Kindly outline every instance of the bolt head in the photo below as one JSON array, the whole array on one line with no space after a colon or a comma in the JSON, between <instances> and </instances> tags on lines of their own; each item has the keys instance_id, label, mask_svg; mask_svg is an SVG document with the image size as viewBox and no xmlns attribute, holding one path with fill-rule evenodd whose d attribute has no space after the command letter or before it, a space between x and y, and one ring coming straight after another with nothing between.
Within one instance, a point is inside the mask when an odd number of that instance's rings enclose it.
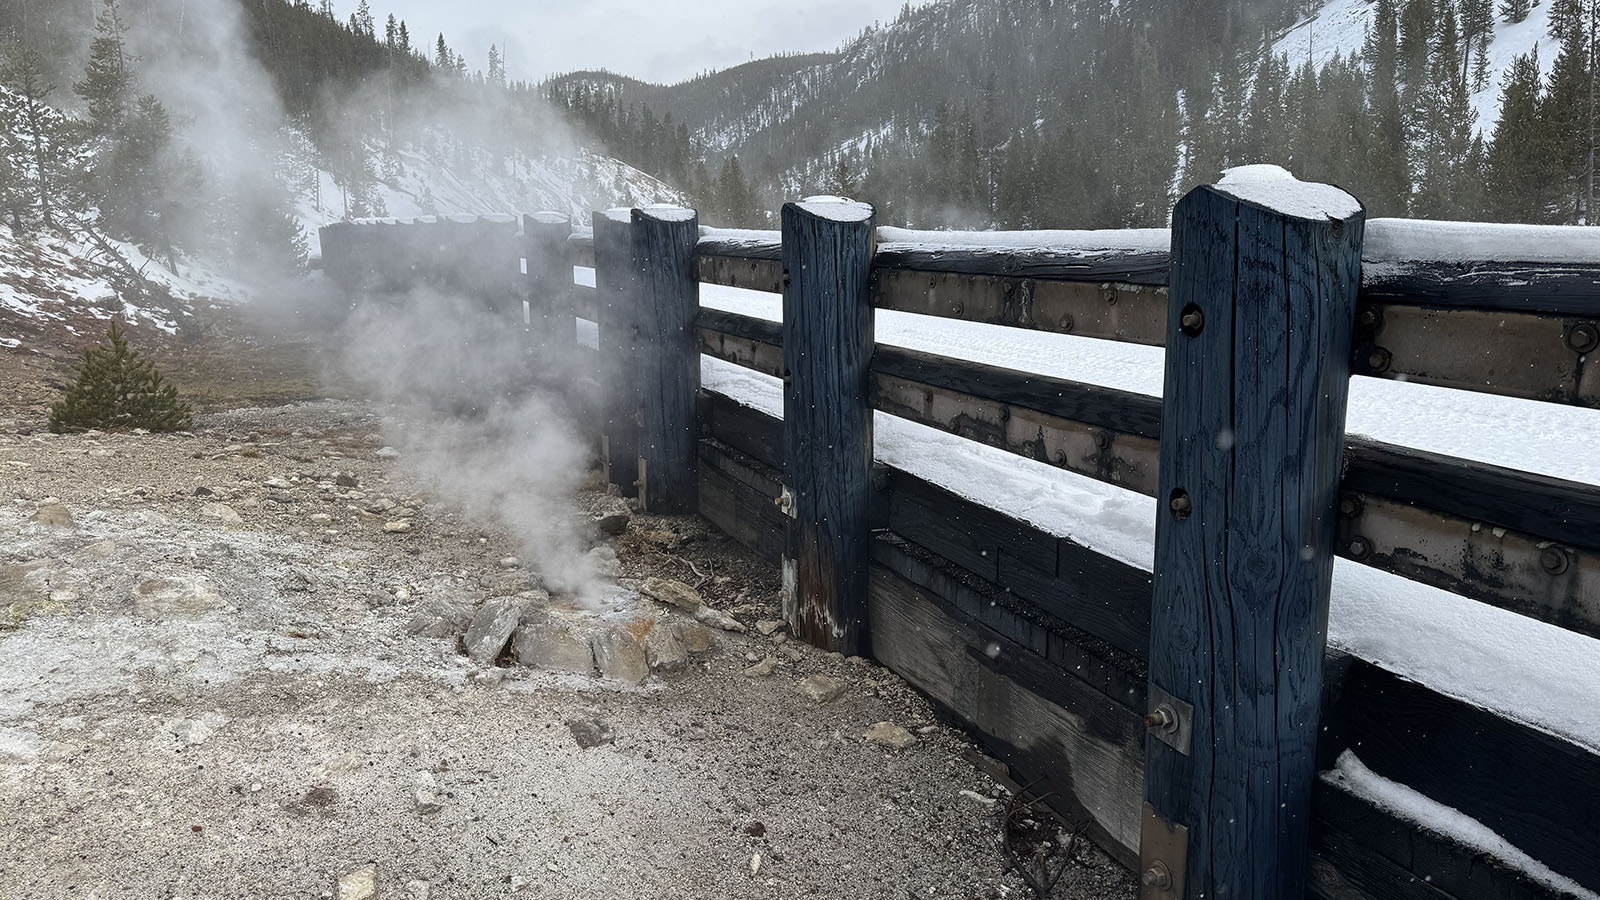
<instances>
[{"instance_id":1,"label":"bolt head","mask_svg":"<svg viewBox=\"0 0 1600 900\"><path fill-rule=\"evenodd\" d=\"M1370 557L1373 551L1372 545L1369 540L1363 537L1357 536L1352 539L1348 546L1348 555L1354 560L1359 561L1363 561Z\"/></svg>"},{"instance_id":2,"label":"bolt head","mask_svg":"<svg viewBox=\"0 0 1600 900\"><path fill-rule=\"evenodd\" d=\"M1573 327L1567 334L1567 343L1570 349L1581 354L1587 354L1600 348L1600 327L1590 323L1585 323Z\"/></svg>"},{"instance_id":3,"label":"bolt head","mask_svg":"<svg viewBox=\"0 0 1600 900\"><path fill-rule=\"evenodd\" d=\"M1368 356L1367 363L1370 370L1374 373L1384 373L1391 367L1393 360L1392 354L1384 348L1375 348Z\"/></svg>"},{"instance_id":4,"label":"bolt head","mask_svg":"<svg viewBox=\"0 0 1600 900\"><path fill-rule=\"evenodd\" d=\"M1171 887L1172 881L1170 871L1163 862L1157 861L1144 871L1141 876L1141 881L1146 887L1165 888Z\"/></svg>"},{"instance_id":5,"label":"bolt head","mask_svg":"<svg viewBox=\"0 0 1600 900\"><path fill-rule=\"evenodd\" d=\"M1185 519L1191 515L1193 510L1193 504L1191 498L1184 492L1180 491L1171 498L1169 506L1171 510L1179 520Z\"/></svg>"},{"instance_id":6,"label":"bolt head","mask_svg":"<svg viewBox=\"0 0 1600 900\"><path fill-rule=\"evenodd\" d=\"M1550 575L1557 575L1564 574L1568 569L1570 564L1568 556L1565 551L1558 547L1551 546L1543 549L1540 556L1541 567Z\"/></svg>"}]
</instances>

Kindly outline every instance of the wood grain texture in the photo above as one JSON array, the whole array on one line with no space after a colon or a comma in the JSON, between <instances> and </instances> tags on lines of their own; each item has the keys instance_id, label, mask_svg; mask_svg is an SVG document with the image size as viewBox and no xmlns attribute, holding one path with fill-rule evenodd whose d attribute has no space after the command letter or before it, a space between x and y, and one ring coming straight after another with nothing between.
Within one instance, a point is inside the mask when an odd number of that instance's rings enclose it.
<instances>
[{"instance_id":1,"label":"wood grain texture","mask_svg":"<svg viewBox=\"0 0 1600 900\"><path fill-rule=\"evenodd\" d=\"M701 282L763 292L778 293L782 291L782 264L779 258L752 258L722 255L708 255L703 253L695 258L696 276Z\"/></svg>"},{"instance_id":2,"label":"wood grain texture","mask_svg":"<svg viewBox=\"0 0 1600 900\"><path fill-rule=\"evenodd\" d=\"M1363 218L1299 220L1203 187L1184 197L1175 214L1156 568L1150 655L1151 683L1194 705L1192 749L1188 756L1152 739L1146 767L1149 801L1166 817L1189 828L1188 895L1261 900L1301 897L1305 888L1310 808L1335 531L1338 483ZM1203 329L1183 328L1184 315L1197 309L1204 315Z\"/></svg>"},{"instance_id":3,"label":"wood grain texture","mask_svg":"<svg viewBox=\"0 0 1600 900\"><path fill-rule=\"evenodd\" d=\"M1110 282L1157 286L1167 284L1170 265L1170 255L1164 252L1090 251L1054 251L1042 248L1012 249L1003 247L966 249L950 248L924 249L898 244L886 244L875 263L880 268L963 274L976 274L1059 281Z\"/></svg>"},{"instance_id":4,"label":"wood grain texture","mask_svg":"<svg viewBox=\"0 0 1600 900\"><path fill-rule=\"evenodd\" d=\"M1519 263L1451 262L1368 265L1363 275L1362 300L1376 303L1460 309L1492 310L1600 318L1600 268L1574 265L1558 266Z\"/></svg>"},{"instance_id":5,"label":"wood grain texture","mask_svg":"<svg viewBox=\"0 0 1600 900\"><path fill-rule=\"evenodd\" d=\"M781 473L784 462L783 421L714 391L701 391L698 407L701 436L713 439L757 460Z\"/></svg>"},{"instance_id":6,"label":"wood grain texture","mask_svg":"<svg viewBox=\"0 0 1600 900\"><path fill-rule=\"evenodd\" d=\"M1341 875L1345 883L1367 885L1364 895L1377 898L1448 897L1457 900L1554 900L1571 896L1544 886L1486 856L1464 847L1444 835L1421 830L1347 791L1344 787L1320 777L1314 791L1313 806L1316 822L1312 850Z\"/></svg>"},{"instance_id":7,"label":"wood grain texture","mask_svg":"<svg viewBox=\"0 0 1600 900\"><path fill-rule=\"evenodd\" d=\"M998 633L968 619L889 570L874 566L871 573L871 621L879 660L966 722L987 746L1030 781L1038 780L1038 792L1052 794L1051 804L1070 821L1086 825L1092 837L1127 866L1136 861L1139 835L1142 728L1138 716L1063 670L1040 659ZM1047 692L1048 698L1027 686L1028 682Z\"/></svg>"},{"instance_id":8,"label":"wood grain texture","mask_svg":"<svg viewBox=\"0 0 1600 900\"><path fill-rule=\"evenodd\" d=\"M1129 665L1141 665L1148 652L1151 585L1149 573L1106 557L1065 538L1050 535L1021 520L968 501L947 490L902 472L892 471L889 480L889 529L995 585L1006 594L1004 604L1043 623L1046 617L1129 655Z\"/></svg>"},{"instance_id":9,"label":"wood grain texture","mask_svg":"<svg viewBox=\"0 0 1600 900\"><path fill-rule=\"evenodd\" d=\"M1165 341L1166 288L1117 282L1039 280L984 274L960 274L879 267L873 270L874 305L878 308L961 320L1159 346Z\"/></svg>"},{"instance_id":10,"label":"wood grain texture","mask_svg":"<svg viewBox=\"0 0 1600 900\"><path fill-rule=\"evenodd\" d=\"M641 352L642 321L631 221L599 211L593 214L593 245L595 257L596 313L599 343L599 363L604 392L604 414L602 425L604 460L608 481L628 497L637 496L639 435L644 391L641 369L637 362Z\"/></svg>"},{"instance_id":11,"label":"wood grain texture","mask_svg":"<svg viewBox=\"0 0 1600 900\"><path fill-rule=\"evenodd\" d=\"M786 544L787 519L774 503L782 490L781 473L719 442L710 439L700 441L700 513L715 526L766 561L775 564L781 560Z\"/></svg>"},{"instance_id":12,"label":"wood grain texture","mask_svg":"<svg viewBox=\"0 0 1600 900\"><path fill-rule=\"evenodd\" d=\"M739 230L732 236L725 230L719 234L714 232L698 239L696 253L701 256L778 261L782 260L782 232L773 230L765 231Z\"/></svg>"},{"instance_id":13,"label":"wood grain texture","mask_svg":"<svg viewBox=\"0 0 1600 900\"><path fill-rule=\"evenodd\" d=\"M1328 768L1343 749L1352 749L1368 768L1474 818L1550 868L1592 890L1600 890L1600 859L1593 851L1593 836L1600 833L1600 754L1407 681L1366 662L1345 658L1337 689L1330 687L1324 713L1326 736L1320 750L1321 764Z\"/></svg>"},{"instance_id":14,"label":"wood grain texture","mask_svg":"<svg viewBox=\"0 0 1600 900\"><path fill-rule=\"evenodd\" d=\"M635 362L641 370L642 414L639 449L640 498L645 511L678 516L695 512L699 504L698 449L696 402L700 386L700 353L695 321L699 311L698 283L693 269L699 221L690 211L653 208L632 211L633 253L638 272L642 356Z\"/></svg>"},{"instance_id":15,"label":"wood grain texture","mask_svg":"<svg viewBox=\"0 0 1600 900\"><path fill-rule=\"evenodd\" d=\"M848 654L858 654L865 644L868 531L871 507L872 417L866 379L875 341L869 284L873 245L873 219L869 208L848 204L849 214L819 215L814 204L787 203L782 210L784 268L788 279L783 296L785 478L795 501L787 566L793 573L784 609L795 634L813 645Z\"/></svg>"}]
</instances>

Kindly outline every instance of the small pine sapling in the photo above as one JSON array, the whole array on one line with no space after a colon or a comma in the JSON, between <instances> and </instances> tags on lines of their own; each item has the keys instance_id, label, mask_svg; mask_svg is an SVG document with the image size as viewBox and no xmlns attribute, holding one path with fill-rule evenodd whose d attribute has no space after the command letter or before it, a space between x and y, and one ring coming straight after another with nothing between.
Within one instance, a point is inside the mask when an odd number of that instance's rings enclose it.
<instances>
[{"instance_id":1,"label":"small pine sapling","mask_svg":"<svg viewBox=\"0 0 1600 900\"><path fill-rule=\"evenodd\" d=\"M175 387L167 383L152 362L130 349L120 327L113 321L108 332L109 345L86 349L75 382L67 387L61 400L51 405L48 426L56 434L90 429L111 430L143 429L154 432L169 432L189 429L193 415L188 404L180 400Z\"/></svg>"}]
</instances>

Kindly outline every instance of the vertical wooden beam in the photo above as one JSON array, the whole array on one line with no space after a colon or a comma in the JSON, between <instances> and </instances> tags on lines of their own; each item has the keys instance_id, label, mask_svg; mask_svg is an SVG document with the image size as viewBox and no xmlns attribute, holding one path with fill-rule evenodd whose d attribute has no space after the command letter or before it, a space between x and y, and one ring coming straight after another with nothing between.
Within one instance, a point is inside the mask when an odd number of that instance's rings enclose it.
<instances>
[{"instance_id":1,"label":"vertical wooden beam","mask_svg":"<svg viewBox=\"0 0 1600 900\"><path fill-rule=\"evenodd\" d=\"M1236 176L1188 194L1175 209L1150 663L1151 731L1147 756L1143 898L1229 898L1233 900L1298 900L1304 895L1309 843L1309 817L1336 524L1337 497L1364 216L1359 203L1337 188L1296 182L1280 171L1274 176Z\"/></svg>"},{"instance_id":2,"label":"vertical wooden beam","mask_svg":"<svg viewBox=\"0 0 1600 900\"><path fill-rule=\"evenodd\" d=\"M526 262L525 293L527 300L527 327L536 366L548 371L560 372L574 342L575 329L572 301L573 272L567 254L567 243L571 233L570 220L564 215L552 212L540 212L523 216L523 256Z\"/></svg>"},{"instance_id":3,"label":"vertical wooden beam","mask_svg":"<svg viewBox=\"0 0 1600 900\"><path fill-rule=\"evenodd\" d=\"M700 354L695 324L699 309L698 280L695 273L695 249L699 234L697 214L693 210L673 207L633 209L632 221L641 324L641 355L642 423L638 453L639 496L646 511L665 514L697 513L699 492L696 402L700 384Z\"/></svg>"},{"instance_id":4,"label":"vertical wooden beam","mask_svg":"<svg viewBox=\"0 0 1600 900\"><path fill-rule=\"evenodd\" d=\"M609 483L618 487L624 497L637 496L640 415L643 395L642 372L638 364L640 333L637 275L632 234L632 210L624 208L593 213L597 303L598 359L602 389L602 456Z\"/></svg>"},{"instance_id":5,"label":"vertical wooden beam","mask_svg":"<svg viewBox=\"0 0 1600 900\"><path fill-rule=\"evenodd\" d=\"M824 199L785 204L782 210L784 410L786 504L791 517L783 574L785 614L794 633L815 646L848 654L862 653L865 643L871 465L873 460L872 415L868 393L868 372L875 341L869 282L874 243L874 212L869 205Z\"/></svg>"}]
</instances>

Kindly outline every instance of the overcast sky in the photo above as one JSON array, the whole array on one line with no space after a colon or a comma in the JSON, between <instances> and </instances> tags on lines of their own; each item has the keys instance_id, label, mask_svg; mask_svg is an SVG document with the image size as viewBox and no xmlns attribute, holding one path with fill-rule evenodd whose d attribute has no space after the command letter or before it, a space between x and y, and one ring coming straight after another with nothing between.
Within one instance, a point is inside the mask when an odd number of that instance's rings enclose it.
<instances>
[{"instance_id":1,"label":"overcast sky","mask_svg":"<svg viewBox=\"0 0 1600 900\"><path fill-rule=\"evenodd\" d=\"M560 72L602 68L651 81L670 83L779 52L833 50L875 21L887 22L899 13L903 0L683 0L369 0L381 36L389 12L406 21L414 44L431 46L441 31L452 48L466 57L471 69L484 69L490 43L508 50L508 72L512 78L535 80ZM336 7L346 19L358 0L339 0Z\"/></svg>"}]
</instances>

